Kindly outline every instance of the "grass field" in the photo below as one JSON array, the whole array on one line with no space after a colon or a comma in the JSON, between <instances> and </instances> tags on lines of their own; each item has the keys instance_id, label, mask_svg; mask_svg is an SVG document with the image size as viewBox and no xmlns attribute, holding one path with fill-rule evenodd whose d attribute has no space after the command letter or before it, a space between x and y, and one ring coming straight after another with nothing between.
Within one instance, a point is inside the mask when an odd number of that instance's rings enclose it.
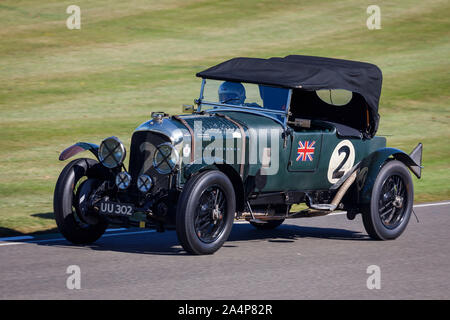
<instances>
[{"instance_id":1,"label":"grass field","mask_svg":"<svg viewBox=\"0 0 450 320\"><path fill-rule=\"evenodd\" d=\"M52 209L53 189L59 173L65 164L57 160L60 151L77 141L99 142L105 137L116 135L128 145L133 129L150 117L152 111L179 113L181 104L191 102L198 96L200 80L193 75L200 70L234 56L266 57L299 54L324 56L365 61L377 64L383 70L384 78L380 107L381 121L378 134L388 136L388 145L410 151L420 140L424 145L423 180L414 179L417 202L450 199L450 94L450 1L442 1L248 1L137 0L129 1L107 0L95 1L16 1L2 0L0 7L0 235L32 232L54 228ZM71 3L81 7L81 30L70 30L66 28L67 8ZM376 3L381 9L381 30L368 30L366 7Z\"/></svg>"}]
</instances>

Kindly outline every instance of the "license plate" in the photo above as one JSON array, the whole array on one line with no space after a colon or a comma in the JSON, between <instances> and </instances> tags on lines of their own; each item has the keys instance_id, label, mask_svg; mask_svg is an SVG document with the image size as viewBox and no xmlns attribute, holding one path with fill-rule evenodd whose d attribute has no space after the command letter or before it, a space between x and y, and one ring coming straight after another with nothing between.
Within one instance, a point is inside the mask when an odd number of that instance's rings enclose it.
<instances>
[{"instance_id":1,"label":"license plate","mask_svg":"<svg viewBox=\"0 0 450 320\"><path fill-rule=\"evenodd\" d=\"M111 202L104 202L104 201L100 203L100 205L99 210L100 214L113 215L127 216L131 216L134 212L134 206L130 204L126 204Z\"/></svg>"}]
</instances>

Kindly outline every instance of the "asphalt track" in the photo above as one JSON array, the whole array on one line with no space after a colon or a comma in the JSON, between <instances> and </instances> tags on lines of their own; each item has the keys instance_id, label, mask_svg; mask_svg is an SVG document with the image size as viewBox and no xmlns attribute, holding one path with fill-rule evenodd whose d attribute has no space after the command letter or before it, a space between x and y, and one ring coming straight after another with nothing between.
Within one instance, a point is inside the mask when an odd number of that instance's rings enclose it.
<instances>
[{"instance_id":1,"label":"asphalt track","mask_svg":"<svg viewBox=\"0 0 450 320\"><path fill-rule=\"evenodd\" d=\"M256 299L450 299L450 201L432 204L414 206L419 222L413 215L404 234L395 241L374 241L367 237L360 216L350 222L343 213L314 218L290 219L274 231L258 231L247 223L236 223L229 239L219 251L209 256L188 256L179 245L174 231L158 233L151 230L129 229L110 230L93 245L84 247L71 245L58 234L24 238L0 239L0 299ZM71 265L79 266L81 273L81 289L68 289L66 283L69 276L66 269ZM371 264L380 267L380 289L368 289L367 280L372 274L366 272Z\"/></svg>"}]
</instances>

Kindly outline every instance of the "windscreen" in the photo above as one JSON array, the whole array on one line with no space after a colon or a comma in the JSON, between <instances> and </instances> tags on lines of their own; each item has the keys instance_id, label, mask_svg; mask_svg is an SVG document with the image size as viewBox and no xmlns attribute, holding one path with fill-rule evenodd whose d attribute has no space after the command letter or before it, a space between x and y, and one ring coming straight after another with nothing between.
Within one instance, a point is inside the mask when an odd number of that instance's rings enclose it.
<instances>
[{"instance_id":1,"label":"windscreen","mask_svg":"<svg viewBox=\"0 0 450 320\"><path fill-rule=\"evenodd\" d=\"M289 94L289 89L248 83L213 80L205 80L201 110L206 110L222 108L235 108L250 109L253 111L260 111L281 121L285 112Z\"/></svg>"}]
</instances>

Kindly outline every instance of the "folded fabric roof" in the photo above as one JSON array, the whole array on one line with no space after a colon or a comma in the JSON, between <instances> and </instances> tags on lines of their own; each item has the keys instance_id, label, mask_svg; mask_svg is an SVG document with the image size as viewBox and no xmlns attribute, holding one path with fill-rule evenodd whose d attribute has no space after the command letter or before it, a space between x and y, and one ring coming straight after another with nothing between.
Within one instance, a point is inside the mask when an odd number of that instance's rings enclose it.
<instances>
[{"instance_id":1,"label":"folded fabric roof","mask_svg":"<svg viewBox=\"0 0 450 320\"><path fill-rule=\"evenodd\" d=\"M382 74L380 69L375 65L363 62L320 57L297 55L290 55L283 58L277 57L267 59L239 57L231 59L196 74L196 76L206 79L210 79L260 84L311 91L325 89L343 89L358 93L363 97L369 107L371 116L377 129L379 119L378 108L382 84Z\"/></svg>"}]
</instances>

